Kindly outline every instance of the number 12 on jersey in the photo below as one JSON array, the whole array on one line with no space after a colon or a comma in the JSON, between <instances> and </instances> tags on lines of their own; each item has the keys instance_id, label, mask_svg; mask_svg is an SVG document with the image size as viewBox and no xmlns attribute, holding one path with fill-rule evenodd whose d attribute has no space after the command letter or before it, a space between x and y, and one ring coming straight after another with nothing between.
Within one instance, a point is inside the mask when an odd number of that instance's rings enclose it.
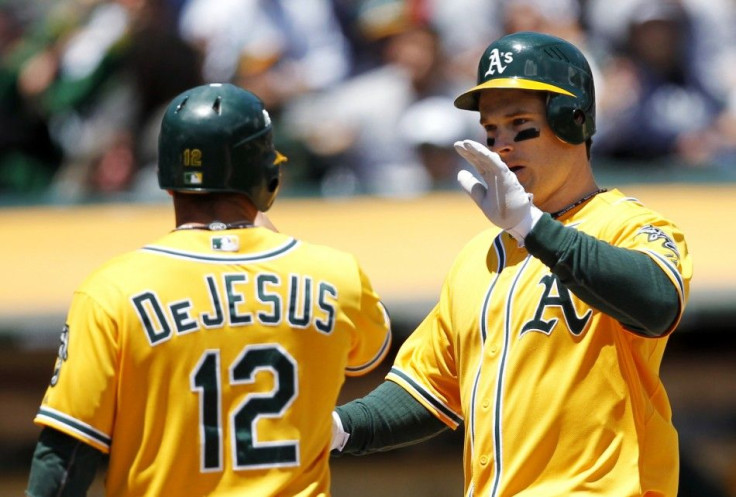
<instances>
[{"instance_id":1,"label":"number 12 on jersey","mask_svg":"<svg viewBox=\"0 0 736 497\"><path fill-rule=\"evenodd\" d=\"M258 371L265 371L273 375L273 389L269 392L248 394L241 403L233 407L229 416L229 445L236 470L262 469L273 467L298 466L299 462L299 441L259 442L256 428L258 419L265 417L276 418L283 416L298 394L298 383L297 364L291 355L278 344L247 345L229 367L227 380L231 386L254 383ZM199 396L200 463L202 472L223 471L223 427L222 384L220 360L220 349L208 349L202 355L190 376L190 389Z\"/></svg>"}]
</instances>

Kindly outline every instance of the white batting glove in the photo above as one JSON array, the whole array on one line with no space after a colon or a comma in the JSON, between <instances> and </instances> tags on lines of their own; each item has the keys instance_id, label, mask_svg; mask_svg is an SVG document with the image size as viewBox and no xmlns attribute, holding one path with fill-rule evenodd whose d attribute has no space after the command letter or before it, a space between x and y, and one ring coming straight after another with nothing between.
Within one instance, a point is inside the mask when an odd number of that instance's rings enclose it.
<instances>
[{"instance_id":1,"label":"white batting glove","mask_svg":"<svg viewBox=\"0 0 736 497\"><path fill-rule=\"evenodd\" d=\"M332 427L331 442L330 449L331 451L336 449L341 452L346 444L350 436L350 433L345 432L341 421L337 412L333 411L332 414Z\"/></svg>"},{"instance_id":2,"label":"white batting glove","mask_svg":"<svg viewBox=\"0 0 736 497\"><path fill-rule=\"evenodd\" d=\"M476 169L485 182L485 185L467 170L461 170L457 176L458 182L492 223L511 234L518 242L521 247L524 243L524 239L542 215L542 211L532 204L532 195L527 193L519 182L516 176L501 159L499 155L481 144L471 140L465 140L454 143L455 150Z\"/></svg>"}]
</instances>

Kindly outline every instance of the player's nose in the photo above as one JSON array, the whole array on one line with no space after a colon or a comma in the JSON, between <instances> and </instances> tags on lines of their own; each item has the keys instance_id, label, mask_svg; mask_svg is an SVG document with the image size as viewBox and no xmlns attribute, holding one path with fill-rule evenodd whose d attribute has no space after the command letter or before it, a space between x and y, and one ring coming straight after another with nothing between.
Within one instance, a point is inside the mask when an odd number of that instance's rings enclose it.
<instances>
[{"instance_id":1,"label":"player's nose","mask_svg":"<svg viewBox=\"0 0 736 497\"><path fill-rule=\"evenodd\" d=\"M488 148L492 151L502 155L503 153L507 153L513 150L514 146L514 137L511 132L499 131L493 138L489 138L487 142Z\"/></svg>"}]
</instances>

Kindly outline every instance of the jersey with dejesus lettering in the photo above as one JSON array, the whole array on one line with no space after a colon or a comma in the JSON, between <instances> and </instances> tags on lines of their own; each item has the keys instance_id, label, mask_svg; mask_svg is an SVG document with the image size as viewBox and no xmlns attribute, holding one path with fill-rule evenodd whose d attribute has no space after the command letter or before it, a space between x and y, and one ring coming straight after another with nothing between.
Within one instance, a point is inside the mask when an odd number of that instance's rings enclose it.
<instances>
[{"instance_id":1,"label":"jersey with dejesus lettering","mask_svg":"<svg viewBox=\"0 0 736 497\"><path fill-rule=\"evenodd\" d=\"M561 284L547 266L520 247L514 239L494 228L478 235L462 250L446 278L438 304L403 345L387 378L397 382L451 428L465 422L465 496L586 496L590 495L675 497L678 479L678 443L670 406L658 372L668 338L645 338L626 330L617 320L584 303ZM681 232L668 220L615 190L600 194L580 208L562 217L559 221L614 245L645 253L666 273L680 298L680 314L670 330L676 326L686 303L692 264Z\"/></svg>"},{"instance_id":2,"label":"jersey with dejesus lettering","mask_svg":"<svg viewBox=\"0 0 736 497\"><path fill-rule=\"evenodd\" d=\"M110 455L105 491L109 497L182 495L193 496L256 495L329 496L329 451L332 412L346 375L363 375L378 365L390 349L391 331L386 311L354 257L332 248L309 244L263 228L213 232L201 230L174 231L153 244L113 259L89 276L73 296L55 370L35 421L67 433Z\"/></svg>"}]
</instances>

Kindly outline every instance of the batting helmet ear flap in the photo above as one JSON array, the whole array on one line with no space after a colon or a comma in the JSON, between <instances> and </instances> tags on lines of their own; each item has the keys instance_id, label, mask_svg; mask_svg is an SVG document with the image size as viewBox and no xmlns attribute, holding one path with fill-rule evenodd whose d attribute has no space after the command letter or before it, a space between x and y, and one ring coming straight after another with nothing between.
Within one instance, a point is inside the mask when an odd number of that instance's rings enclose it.
<instances>
[{"instance_id":1,"label":"batting helmet ear flap","mask_svg":"<svg viewBox=\"0 0 736 497\"><path fill-rule=\"evenodd\" d=\"M581 103L580 99L567 96L562 94L548 93L547 110L547 119L550 126L558 137L564 141L571 144L579 144L583 143L595 134L595 111L592 98L587 100L587 108L581 108Z\"/></svg>"}]
</instances>

